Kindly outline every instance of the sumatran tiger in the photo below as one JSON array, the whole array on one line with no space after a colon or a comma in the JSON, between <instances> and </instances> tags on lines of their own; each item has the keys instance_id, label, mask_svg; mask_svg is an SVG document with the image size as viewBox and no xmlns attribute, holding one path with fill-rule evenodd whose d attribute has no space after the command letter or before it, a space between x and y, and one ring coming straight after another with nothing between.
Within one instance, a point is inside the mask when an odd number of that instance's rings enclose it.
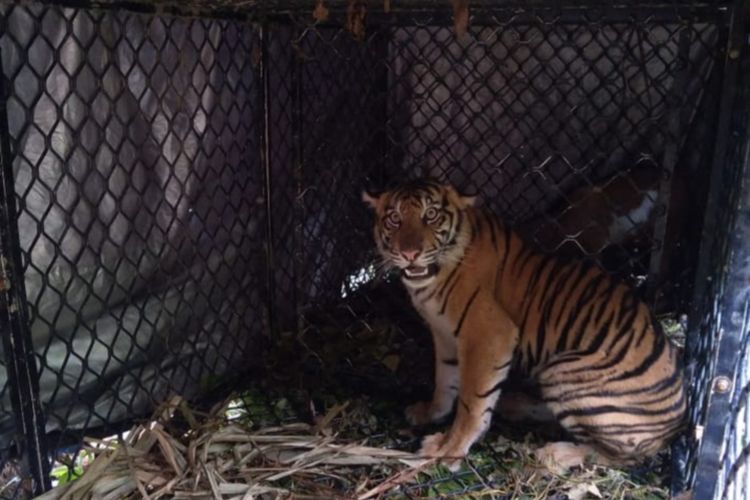
<instances>
[{"instance_id":1,"label":"sumatran tiger","mask_svg":"<svg viewBox=\"0 0 750 500\"><path fill-rule=\"evenodd\" d=\"M398 268L412 302L431 329L435 356L435 385L432 401L416 403L405 410L411 425L427 424L449 415L458 400L451 430L424 437L420 455L437 458L453 469L488 428L505 379L510 375L533 382L538 398L510 392L501 399L499 411L513 418L554 418L574 441L549 443L535 452L543 463L565 467L581 464L587 457L601 463L629 465L657 452L680 430L687 403L678 351L665 336L646 304L629 288L585 261L567 261L537 252L489 210L474 207L474 198L461 195L453 187L430 179L420 179L375 196L364 191L363 199L375 212L374 237L385 266Z\"/></svg>"}]
</instances>

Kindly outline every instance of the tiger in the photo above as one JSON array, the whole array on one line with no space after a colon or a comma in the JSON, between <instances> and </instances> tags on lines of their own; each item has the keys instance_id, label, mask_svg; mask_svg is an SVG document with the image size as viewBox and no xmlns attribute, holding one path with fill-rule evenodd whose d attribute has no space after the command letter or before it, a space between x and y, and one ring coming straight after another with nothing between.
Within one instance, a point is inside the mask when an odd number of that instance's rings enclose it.
<instances>
[{"instance_id":1,"label":"tiger","mask_svg":"<svg viewBox=\"0 0 750 500\"><path fill-rule=\"evenodd\" d=\"M434 390L431 401L421 401L407 407L404 414L411 425L418 426L443 420L456 410L449 430L424 437L418 454L437 460L455 471L471 448L488 430L497 404L499 414L511 420L556 420L569 440L551 442L534 450L537 459L546 464L568 468L590 462L611 465L633 465L663 449L683 428L687 400L679 351L666 336L649 308L630 288L589 261L565 259L539 251L487 207L477 207L476 197L463 195L453 186L428 177L405 182L377 195L364 190L362 200L374 211L374 239L384 267L398 272L412 303L431 330L435 357ZM531 392L500 392L509 376L532 388Z\"/></svg>"}]
</instances>

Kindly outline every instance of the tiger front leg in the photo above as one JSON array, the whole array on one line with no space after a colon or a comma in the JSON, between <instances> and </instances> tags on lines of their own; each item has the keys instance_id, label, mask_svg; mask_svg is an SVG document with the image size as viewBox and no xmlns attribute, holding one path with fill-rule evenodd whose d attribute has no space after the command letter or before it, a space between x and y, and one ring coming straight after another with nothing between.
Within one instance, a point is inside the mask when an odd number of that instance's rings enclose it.
<instances>
[{"instance_id":1,"label":"tiger front leg","mask_svg":"<svg viewBox=\"0 0 750 500\"><path fill-rule=\"evenodd\" d=\"M503 310L489 302L484 308L477 306L477 314L471 319L467 318L457 334L458 340L459 386L457 413L449 432L427 436L423 441L420 455L433 458L439 458L452 470L457 469L471 447L489 428L494 408L500 394L500 387L507 377L510 370L513 352L517 341L518 329Z\"/></svg>"},{"instance_id":2,"label":"tiger front leg","mask_svg":"<svg viewBox=\"0 0 750 500\"><path fill-rule=\"evenodd\" d=\"M458 392L459 374L456 347L456 341L451 332L443 334L433 329L433 338L435 357L435 376L433 396L431 401L421 401L406 408L405 415L411 425L423 425L440 420L451 412Z\"/></svg>"}]
</instances>

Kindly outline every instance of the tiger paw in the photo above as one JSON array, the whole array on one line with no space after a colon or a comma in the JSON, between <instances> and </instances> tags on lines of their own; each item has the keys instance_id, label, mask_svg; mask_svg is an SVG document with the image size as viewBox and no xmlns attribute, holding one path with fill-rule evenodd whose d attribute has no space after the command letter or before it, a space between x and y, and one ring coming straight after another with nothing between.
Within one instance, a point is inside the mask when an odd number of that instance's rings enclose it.
<instances>
[{"instance_id":1,"label":"tiger paw","mask_svg":"<svg viewBox=\"0 0 750 500\"><path fill-rule=\"evenodd\" d=\"M421 456L432 458L436 458L442 456L440 450L446 440L446 433L434 433L436 434L429 435L423 438L419 454Z\"/></svg>"},{"instance_id":2,"label":"tiger paw","mask_svg":"<svg viewBox=\"0 0 750 500\"><path fill-rule=\"evenodd\" d=\"M422 401L407 407L405 411L406 420L413 426L425 425L435 420L432 410L432 406L430 402Z\"/></svg>"},{"instance_id":3,"label":"tiger paw","mask_svg":"<svg viewBox=\"0 0 750 500\"><path fill-rule=\"evenodd\" d=\"M425 437L422 442L422 446L418 455L430 458L439 458L438 462L453 472L459 470L465 454L459 451L445 449L448 439L447 435L443 433L437 433Z\"/></svg>"},{"instance_id":4,"label":"tiger paw","mask_svg":"<svg viewBox=\"0 0 750 500\"><path fill-rule=\"evenodd\" d=\"M584 465L588 463L596 463L602 465L616 465L597 453L593 447L585 444L577 444L569 442L553 442L545 445L537 449L534 453L539 463L549 470L555 473L560 474L567 472L571 468Z\"/></svg>"}]
</instances>

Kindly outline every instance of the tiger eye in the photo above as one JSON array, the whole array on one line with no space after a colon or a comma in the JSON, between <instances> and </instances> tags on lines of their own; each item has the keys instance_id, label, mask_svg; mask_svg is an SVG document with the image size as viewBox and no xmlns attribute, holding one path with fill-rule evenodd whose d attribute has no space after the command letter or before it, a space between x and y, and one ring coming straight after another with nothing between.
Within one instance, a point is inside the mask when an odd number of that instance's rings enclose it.
<instances>
[{"instance_id":1,"label":"tiger eye","mask_svg":"<svg viewBox=\"0 0 750 500\"><path fill-rule=\"evenodd\" d=\"M424 216L425 220L429 223L435 222L437 220L439 213L437 209L433 207L429 207L425 212Z\"/></svg>"},{"instance_id":2,"label":"tiger eye","mask_svg":"<svg viewBox=\"0 0 750 500\"><path fill-rule=\"evenodd\" d=\"M386 218L386 224L390 227L395 228L399 226L401 222L401 218L399 213L395 211L392 211Z\"/></svg>"}]
</instances>

